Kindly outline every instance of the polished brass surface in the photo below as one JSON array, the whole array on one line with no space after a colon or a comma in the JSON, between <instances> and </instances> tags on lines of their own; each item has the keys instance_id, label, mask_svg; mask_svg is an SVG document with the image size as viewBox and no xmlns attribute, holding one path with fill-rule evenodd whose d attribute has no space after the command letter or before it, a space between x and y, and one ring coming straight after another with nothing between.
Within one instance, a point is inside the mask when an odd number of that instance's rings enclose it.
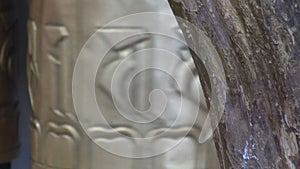
<instances>
[{"instance_id":1,"label":"polished brass surface","mask_svg":"<svg viewBox=\"0 0 300 169\"><path fill-rule=\"evenodd\" d=\"M0 4L0 163L7 162L15 158L18 152L18 114L16 111L16 104L13 97L14 84L13 80L12 61L12 56L14 51L13 44L14 37L15 20L12 14L12 6L10 5L10 1L1 1Z\"/></svg>"},{"instance_id":2,"label":"polished brass surface","mask_svg":"<svg viewBox=\"0 0 300 169\"><path fill-rule=\"evenodd\" d=\"M29 45L28 52L28 73L30 97L33 110L31 121L32 169L143 169L184 168L218 168L218 164L213 161L216 160L215 149L212 141L200 146L197 141L198 125L194 128L183 143L171 152L155 157L147 159L130 159L111 154L100 148L90 140L81 127L75 113L72 98L72 78L75 62L83 45L95 31L108 22L122 16L139 12L166 12L172 13L166 1L140 0L30 0L30 18L28 22ZM108 60L103 69L104 75L97 76L96 93L103 94L97 97L108 113L106 117L116 127L114 131L97 125L90 128L101 138L105 138L117 148L126 150L133 151L133 144L130 139L116 140L114 136L116 131L132 137L138 136L142 133L149 136L155 135L165 128L151 127L144 130L130 127L130 123L125 122L111 115L116 111L113 107L110 95L103 95L109 88L105 75L110 76L110 68L114 70L114 64L121 62L124 53L131 52L141 47L147 48L156 43L167 45L169 41L156 41L144 36L137 40L126 42L130 44L113 50L114 59ZM109 42L109 38L130 32L142 33L146 28L142 28L135 25L117 25L108 31L106 38L102 39L104 44ZM145 107L139 98L146 98L144 92L149 90L154 86L147 86L147 82L141 80L137 86L144 86L136 89L136 107ZM180 70L179 63L166 60L161 56L161 60L156 60L157 63L169 63L165 66L176 70L180 72L173 71L179 76L184 75L184 70ZM160 148L176 139L176 135L186 129L180 128L169 132L168 137L170 141L162 139L156 148ZM187 64L193 63L187 49L179 46L171 46L172 49L186 57ZM178 26L175 20L161 27L164 29L170 29L170 31L179 32ZM192 87L187 86L188 101L193 99ZM124 69L124 74L130 73L130 70L134 69L133 64ZM194 79L187 81L183 78L181 82L189 85L194 84ZM176 92L173 92L174 100L174 105L178 103ZM168 81L154 84L158 86L163 85L168 86ZM118 100L122 101L122 93ZM173 111L171 106L168 111ZM140 62L137 58L134 62ZM200 112L200 116L206 113Z\"/></svg>"}]
</instances>

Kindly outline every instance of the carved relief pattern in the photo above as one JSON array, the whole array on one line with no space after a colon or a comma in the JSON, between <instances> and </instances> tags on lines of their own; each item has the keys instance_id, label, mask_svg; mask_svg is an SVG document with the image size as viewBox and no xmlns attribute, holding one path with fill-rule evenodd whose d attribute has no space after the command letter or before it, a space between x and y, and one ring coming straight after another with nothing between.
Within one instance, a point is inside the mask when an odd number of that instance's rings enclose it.
<instances>
[{"instance_id":1,"label":"carved relief pattern","mask_svg":"<svg viewBox=\"0 0 300 169\"><path fill-rule=\"evenodd\" d=\"M37 81L39 78L39 70L37 60L37 26L35 21L29 20L28 23L28 65L27 67L28 71L28 76L29 90L30 98L33 109L33 111L35 106L34 102L33 97L34 94L32 89L34 89Z\"/></svg>"},{"instance_id":2,"label":"carved relief pattern","mask_svg":"<svg viewBox=\"0 0 300 169\"><path fill-rule=\"evenodd\" d=\"M31 19L28 23L29 38L28 61L28 68L29 88L32 106L34 111L31 120L32 162L33 160L32 168L51 169L55 168L74 169L87 168L80 160L80 156L82 150L81 145L86 146L81 142L83 141L77 120L74 114L64 108L62 99L68 99L62 94L66 92L62 87L66 81L70 80L71 76L65 79L64 75L67 69L73 70L66 62L71 60L71 58L61 59L69 56L71 52L67 47L69 41L70 35L66 27L59 21L59 17L53 20L47 18L54 16L61 17L56 14L50 16L46 13L54 9L46 9L49 1L40 1L42 2L33 1L31 5L40 5L45 11L44 15L42 18L32 15Z\"/></svg>"},{"instance_id":3,"label":"carved relief pattern","mask_svg":"<svg viewBox=\"0 0 300 169\"><path fill-rule=\"evenodd\" d=\"M32 164L32 169L95 169L101 166L108 169L112 168L141 169L143 165L135 164L137 161L122 158L109 154L92 143L82 130L75 114L73 107L71 89L72 74L75 61L80 49L91 33L99 27L99 18L95 19L93 13L86 10L86 8L81 9L81 3L86 3L82 1L41 0L43 1L32 0L31 7L37 7L30 10L33 14L35 10L42 11L39 18L31 14L31 19L28 23L29 38L28 61L28 67L29 89L32 106L34 111L31 120ZM153 42L149 36L140 36L140 37L123 42L117 45L113 48L111 60L106 60L104 72L109 74L110 68L114 69L113 65L120 61L129 54L144 48L150 47ZM118 136L115 132L121 133L130 137L138 137L145 134L138 130L127 127L128 123L116 120L115 115L112 120L115 126L119 126L114 131L101 127L100 124L91 125L89 132L93 133L95 139L99 141L103 139L110 140L112 144L120 145L120 142L112 141ZM108 30L103 44L109 43L109 38L116 36L118 31L125 35L127 31L143 32L144 28L130 28L120 26ZM97 90L105 90L108 94L110 85L105 83L108 80L102 75L97 81ZM187 129L183 127L170 130L167 137L176 140L178 136ZM128 146L128 151L133 151L134 143L129 139L120 141ZM194 128L188 136L193 140L197 140L198 129ZM179 53L184 53L183 56L188 64L192 61L187 52L181 51L176 51ZM148 89L141 89L137 97L136 101L147 97L143 91ZM164 128L157 129L150 131L147 135L151 136L165 130ZM105 4L110 2L102 0L89 1L89 5L94 4L101 3ZM130 65L123 73L126 81L126 76L135 65ZM149 163L157 163L157 159L151 159ZM145 82L140 80L139 85L143 86ZM190 83L183 80L186 84L190 85ZM197 148L197 143L192 147ZM126 0L122 3L130 3ZM199 157L196 155L194 161ZM154 164L147 166L151 168ZM120 97L120 103L123 99ZM192 81L196 79L188 79Z\"/></svg>"}]
</instances>

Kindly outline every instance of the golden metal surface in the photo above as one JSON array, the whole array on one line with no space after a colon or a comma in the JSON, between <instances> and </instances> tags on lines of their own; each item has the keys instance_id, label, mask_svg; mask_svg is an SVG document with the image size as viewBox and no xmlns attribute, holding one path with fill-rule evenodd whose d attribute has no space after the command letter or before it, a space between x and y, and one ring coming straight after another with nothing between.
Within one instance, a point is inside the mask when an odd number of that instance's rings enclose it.
<instances>
[{"instance_id":1,"label":"golden metal surface","mask_svg":"<svg viewBox=\"0 0 300 169\"><path fill-rule=\"evenodd\" d=\"M83 45L95 31L108 22L122 16L139 12L158 12L162 10L170 11L166 1L154 3L150 0L43 0L30 0L30 19L28 23L29 40L28 59L28 67L29 89L33 112L31 120L32 169L132 169L173 168L177 165L185 165L199 169L204 167L217 168L217 164L209 163L209 159L215 159L215 151L212 141L205 145L198 144L193 130L181 146L173 151L157 157L146 159L130 159L111 154L100 148L90 140L81 127L76 116L72 99L72 78L75 62ZM130 137L137 137L142 132L134 128L128 127L128 124L112 115L114 111L110 96L103 95L99 97L107 113L107 119L112 121L113 125L120 126L113 130L96 125L88 129L101 139L105 139L118 148L127 151L136 151L130 139L116 140L115 131ZM120 62L123 54L154 43L151 39L143 37L137 41L128 41L132 44L117 48L113 51L117 58L108 60L103 72L109 74L110 68L114 69L114 64ZM132 25L120 25L110 29L103 43L109 43L109 39L119 34L134 31L138 33L143 32L144 28L137 28ZM99 76L96 84L97 88L96 93L105 93L109 88L105 75ZM176 134L181 133L185 128L170 131L169 138L176 139ZM141 82L145 88L137 89L139 95L144 95L143 91L149 90L145 82ZM164 130L162 125L162 129L150 128L149 135ZM124 70L124 75L134 68L129 65ZM171 143L163 140L156 147ZM178 27L167 28L174 32L178 30ZM143 107L143 103L139 103L140 99L136 99L137 105ZM158 62L172 62L164 60L158 60ZM177 25L175 20L170 25ZM182 48L175 46L176 50ZM183 78L182 83L187 83ZM136 96L139 98L144 96Z\"/></svg>"}]
</instances>

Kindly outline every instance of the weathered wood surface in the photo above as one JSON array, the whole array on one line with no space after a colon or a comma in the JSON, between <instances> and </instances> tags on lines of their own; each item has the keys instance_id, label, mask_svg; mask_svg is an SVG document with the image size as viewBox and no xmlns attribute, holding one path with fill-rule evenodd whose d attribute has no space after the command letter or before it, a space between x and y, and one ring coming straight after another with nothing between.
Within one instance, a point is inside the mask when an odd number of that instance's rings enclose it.
<instances>
[{"instance_id":1,"label":"weathered wood surface","mask_svg":"<svg viewBox=\"0 0 300 169\"><path fill-rule=\"evenodd\" d=\"M226 92L227 97L224 116L215 132L215 139L222 168L258 168L295 169L300 168L300 110L299 106L300 96L300 1L292 0L199 0L169 0L170 4L175 15L185 19L194 24L208 36L221 57L225 71L228 88ZM182 30L186 33L188 28L181 25ZM200 65L196 58L196 65Z\"/></svg>"}]
</instances>

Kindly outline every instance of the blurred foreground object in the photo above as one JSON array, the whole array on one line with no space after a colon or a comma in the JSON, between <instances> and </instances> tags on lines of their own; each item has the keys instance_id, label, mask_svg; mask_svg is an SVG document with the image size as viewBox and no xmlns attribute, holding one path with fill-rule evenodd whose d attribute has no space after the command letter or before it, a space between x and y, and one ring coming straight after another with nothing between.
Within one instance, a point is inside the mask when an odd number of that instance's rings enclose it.
<instances>
[{"instance_id":1,"label":"blurred foreground object","mask_svg":"<svg viewBox=\"0 0 300 169\"><path fill-rule=\"evenodd\" d=\"M11 168L11 164L10 163L6 163L4 164L0 164L0 169L10 169Z\"/></svg>"},{"instance_id":2,"label":"blurred foreground object","mask_svg":"<svg viewBox=\"0 0 300 169\"><path fill-rule=\"evenodd\" d=\"M16 111L16 104L14 100L13 94L14 86L13 80L12 61L14 39L15 23L15 19L13 19L11 1L9 0L4 0L0 2L0 163L8 162L17 156L19 147L18 136L18 114Z\"/></svg>"}]
</instances>

